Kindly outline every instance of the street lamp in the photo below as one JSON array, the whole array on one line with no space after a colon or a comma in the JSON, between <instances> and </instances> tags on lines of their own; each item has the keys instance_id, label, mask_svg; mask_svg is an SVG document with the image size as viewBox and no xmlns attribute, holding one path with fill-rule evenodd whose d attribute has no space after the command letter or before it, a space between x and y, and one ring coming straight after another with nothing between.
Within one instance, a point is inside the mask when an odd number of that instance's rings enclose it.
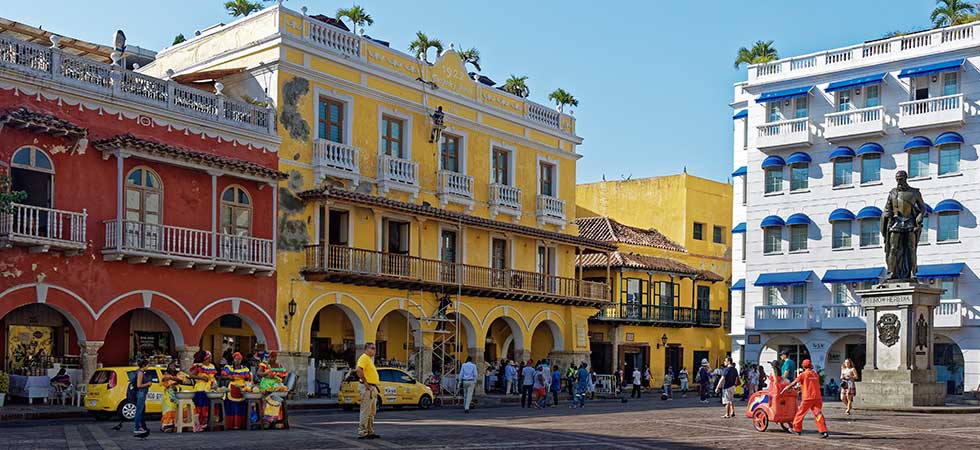
<instances>
[{"instance_id":1,"label":"street lamp","mask_svg":"<svg viewBox=\"0 0 980 450\"><path fill-rule=\"evenodd\" d=\"M666 347L668 340L668 338L666 334L663 334L660 340L661 340L662 346L665 347ZM658 345L658 350L661 345L659 343Z\"/></svg>"},{"instance_id":2,"label":"street lamp","mask_svg":"<svg viewBox=\"0 0 980 450\"><path fill-rule=\"evenodd\" d=\"M297 308L297 303L292 298L288 304L288 314L284 316L284 325L287 327L292 317L295 316Z\"/></svg>"}]
</instances>

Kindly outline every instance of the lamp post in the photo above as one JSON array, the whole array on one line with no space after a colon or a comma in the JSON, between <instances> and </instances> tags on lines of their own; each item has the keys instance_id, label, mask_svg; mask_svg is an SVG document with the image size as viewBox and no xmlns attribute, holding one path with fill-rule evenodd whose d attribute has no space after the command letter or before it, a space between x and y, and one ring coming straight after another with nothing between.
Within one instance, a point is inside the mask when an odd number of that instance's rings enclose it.
<instances>
[{"instance_id":1,"label":"lamp post","mask_svg":"<svg viewBox=\"0 0 980 450\"><path fill-rule=\"evenodd\" d=\"M288 326L290 321L296 313L297 308L297 304L294 299L291 299L287 307L287 313L284 317L284 326Z\"/></svg>"},{"instance_id":2,"label":"lamp post","mask_svg":"<svg viewBox=\"0 0 980 450\"><path fill-rule=\"evenodd\" d=\"M662 344L658 344L657 348L659 349L662 345L665 349L668 341L668 338L666 334L663 334L660 340Z\"/></svg>"}]
</instances>

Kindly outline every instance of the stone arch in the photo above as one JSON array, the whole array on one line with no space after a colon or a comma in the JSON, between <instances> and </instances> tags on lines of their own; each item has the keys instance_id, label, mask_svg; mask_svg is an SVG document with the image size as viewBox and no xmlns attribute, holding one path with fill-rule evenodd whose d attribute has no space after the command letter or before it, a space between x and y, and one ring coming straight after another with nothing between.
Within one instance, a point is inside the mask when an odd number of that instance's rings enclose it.
<instances>
[{"instance_id":1,"label":"stone arch","mask_svg":"<svg viewBox=\"0 0 980 450\"><path fill-rule=\"evenodd\" d=\"M515 318L503 314L499 314L494 317L489 315L485 320L480 336L485 338L487 334L491 332L491 328L494 322L499 319L506 323L510 331L510 336L514 343L515 352L519 350L529 350L524 343L531 344L525 341L525 327ZM503 347L502 351L506 349Z\"/></svg>"},{"instance_id":2,"label":"stone arch","mask_svg":"<svg viewBox=\"0 0 980 450\"><path fill-rule=\"evenodd\" d=\"M300 330L297 334L296 349L304 348L302 343L309 343L311 339L310 331L313 325L314 320L319 311L328 306L334 305L340 308L350 321L354 330L356 345L364 345L367 339L365 325L370 323L371 315L363 303L355 297L349 294L335 291L318 295L309 302L303 312L300 319Z\"/></svg>"},{"instance_id":3,"label":"stone arch","mask_svg":"<svg viewBox=\"0 0 980 450\"><path fill-rule=\"evenodd\" d=\"M79 342L84 342L96 335L94 328L95 314L88 302L77 294L68 289L56 285L43 283L28 283L10 287L0 293L0 319L12 311L23 306L35 303L46 305L60 313L72 326Z\"/></svg>"},{"instance_id":4,"label":"stone arch","mask_svg":"<svg viewBox=\"0 0 980 450\"><path fill-rule=\"evenodd\" d=\"M96 322L96 340L103 340L111 327L116 321L128 312L141 309L146 309L151 311L161 318L168 326L173 334L175 346L179 349L187 345L185 335L192 334L193 325L190 313L178 300L159 292L147 290L135 290L120 295L107 302L98 313L98 318ZM191 341L193 345L197 344Z\"/></svg>"},{"instance_id":5,"label":"stone arch","mask_svg":"<svg viewBox=\"0 0 980 450\"><path fill-rule=\"evenodd\" d=\"M275 320L263 309L251 300L238 297L229 297L216 300L201 309L193 319L192 335L186 337L188 341L194 343L199 342L205 330L209 324L224 315L235 315L243 319L252 329L256 336L257 342L264 343L268 351L279 351L281 342Z\"/></svg>"},{"instance_id":6,"label":"stone arch","mask_svg":"<svg viewBox=\"0 0 980 450\"><path fill-rule=\"evenodd\" d=\"M828 380L833 377L838 383L840 379L841 367L845 359L851 358L860 375L864 368L863 365L868 361L860 359L867 357L863 354L866 347L866 335L858 332L853 332L837 336L835 340L826 348L828 349L822 362L825 376ZM850 344L855 345L860 344L861 348L859 355L848 355L846 352L846 346Z\"/></svg>"},{"instance_id":7,"label":"stone arch","mask_svg":"<svg viewBox=\"0 0 980 450\"><path fill-rule=\"evenodd\" d=\"M966 379L965 354L959 340L955 339L948 334L938 333L934 333L934 359L943 363L932 366L937 372L937 380L946 384L946 394L962 394L964 390L972 389L972 384L969 388L965 383ZM940 353L941 345L950 345L945 352Z\"/></svg>"},{"instance_id":8,"label":"stone arch","mask_svg":"<svg viewBox=\"0 0 980 450\"><path fill-rule=\"evenodd\" d=\"M794 336L788 335L776 335L770 337L761 347L759 355L759 362L764 368L767 374L771 374L772 369L769 363L774 360L778 359L779 346L783 345L792 346L796 346L800 354L809 355L809 350L804 342L800 339ZM794 360L798 368L801 361L799 357L795 357Z\"/></svg>"},{"instance_id":9,"label":"stone arch","mask_svg":"<svg viewBox=\"0 0 980 450\"><path fill-rule=\"evenodd\" d=\"M566 322L560 314L552 310L545 310L537 313L532 319L528 328L529 334L533 340L533 335L537 328L542 324L546 324L551 332L553 339L553 351L565 351L564 334L564 330L563 326Z\"/></svg>"}]
</instances>

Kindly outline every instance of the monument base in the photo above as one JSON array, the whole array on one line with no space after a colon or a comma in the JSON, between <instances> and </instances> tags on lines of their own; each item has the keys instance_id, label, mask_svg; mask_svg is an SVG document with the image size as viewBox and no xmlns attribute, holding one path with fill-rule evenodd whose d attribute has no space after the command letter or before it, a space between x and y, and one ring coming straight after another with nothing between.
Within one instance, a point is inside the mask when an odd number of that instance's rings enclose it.
<instances>
[{"instance_id":1,"label":"monument base","mask_svg":"<svg viewBox=\"0 0 980 450\"><path fill-rule=\"evenodd\" d=\"M877 409L905 408L935 406L944 406L946 395L946 387L944 383L936 382L936 371L929 369L916 369L912 370L865 370L862 375L864 381L856 383L857 394L854 401L856 408Z\"/></svg>"}]
</instances>

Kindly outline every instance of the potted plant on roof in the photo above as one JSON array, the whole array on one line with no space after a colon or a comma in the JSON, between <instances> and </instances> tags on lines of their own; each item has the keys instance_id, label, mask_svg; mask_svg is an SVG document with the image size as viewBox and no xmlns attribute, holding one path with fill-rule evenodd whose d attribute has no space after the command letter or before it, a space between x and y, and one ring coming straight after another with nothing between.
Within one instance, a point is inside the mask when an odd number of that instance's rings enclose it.
<instances>
[{"instance_id":1,"label":"potted plant on roof","mask_svg":"<svg viewBox=\"0 0 980 450\"><path fill-rule=\"evenodd\" d=\"M5 397L9 390L9 376L7 373L0 371L0 407L3 407L5 403Z\"/></svg>"}]
</instances>

